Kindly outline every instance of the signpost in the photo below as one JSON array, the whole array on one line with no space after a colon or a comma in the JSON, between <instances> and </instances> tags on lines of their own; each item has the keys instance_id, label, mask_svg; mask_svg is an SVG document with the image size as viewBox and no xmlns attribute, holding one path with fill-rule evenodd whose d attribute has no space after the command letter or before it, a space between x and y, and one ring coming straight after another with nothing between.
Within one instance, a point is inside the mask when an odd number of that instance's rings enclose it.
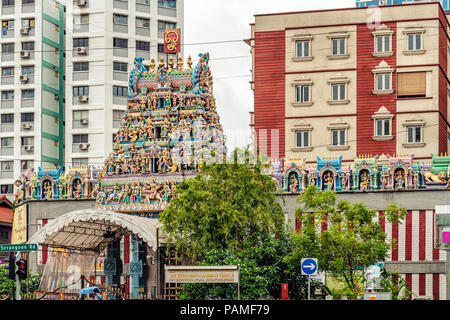
<instances>
[{"instance_id":1,"label":"signpost","mask_svg":"<svg viewBox=\"0 0 450 320\"><path fill-rule=\"evenodd\" d=\"M301 261L301 274L303 275L307 275L308 277L308 300L310 300L310 279L312 275L316 275L318 270L318 263L316 258L303 258Z\"/></svg>"},{"instance_id":2,"label":"signpost","mask_svg":"<svg viewBox=\"0 0 450 320\"><path fill-rule=\"evenodd\" d=\"M38 246L36 245L38 244L3 244L1 245L0 246L0 252L10 252L29 251L36 251Z\"/></svg>"}]
</instances>

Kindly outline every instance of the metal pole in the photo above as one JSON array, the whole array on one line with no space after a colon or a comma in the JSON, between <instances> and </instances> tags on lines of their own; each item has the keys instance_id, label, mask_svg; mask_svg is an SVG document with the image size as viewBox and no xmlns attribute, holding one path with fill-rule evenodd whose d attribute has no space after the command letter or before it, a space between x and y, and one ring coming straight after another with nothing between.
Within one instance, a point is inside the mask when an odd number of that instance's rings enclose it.
<instances>
[{"instance_id":1,"label":"metal pole","mask_svg":"<svg viewBox=\"0 0 450 320\"><path fill-rule=\"evenodd\" d=\"M156 284L156 299L160 300L160 264L159 245L159 228L156 228L156 266L155 270L156 274L155 276Z\"/></svg>"},{"instance_id":2,"label":"metal pole","mask_svg":"<svg viewBox=\"0 0 450 320\"><path fill-rule=\"evenodd\" d=\"M308 277L308 300L310 300L310 274Z\"/></svg>"},{"instance_id":3,"label":"metal pole","mask_svg":"<svg viewBox=\"0 0 450 320\"><path fill-rule=\"evenodd\" d=\"M18 267L17 269L17 264L15 264L15 269L16 289L16 300L21 300L21 282L17 273ZM16 255L16 261L18 261L21 259L21 255L19 251Z\"/></svg>"},{"instance_id":4,"label":"metal pole","mask_svg":"<svg viewBox=\"0 0 450 320\"><path fill-rule=\"evenodd\" d=\"M240 267L238 264L238 300L240 300Z\"/></svg>"}]
</instances>

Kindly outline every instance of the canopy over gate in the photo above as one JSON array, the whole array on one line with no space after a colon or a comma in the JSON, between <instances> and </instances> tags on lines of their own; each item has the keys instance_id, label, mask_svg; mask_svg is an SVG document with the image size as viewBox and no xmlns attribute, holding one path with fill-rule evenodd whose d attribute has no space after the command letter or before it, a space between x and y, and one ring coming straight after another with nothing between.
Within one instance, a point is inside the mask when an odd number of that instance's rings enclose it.
<instances>
[{"instance_id":1,"label":"canopy over gate","mask_svg":"<svg viewBox=\"0 0 450 320\"><path fill-rule=\"evenodd\" d=\"M158 220L99 209L84 209L70 212L59 217L50 222L32 236L27 242L55 248L64 248L72 250L101 252L111 242L120 238L124 235L134 234L146 242L149 247L157 248L157 238L156 240L157 229L161 226Z\"/></svg>"}]
</instances>

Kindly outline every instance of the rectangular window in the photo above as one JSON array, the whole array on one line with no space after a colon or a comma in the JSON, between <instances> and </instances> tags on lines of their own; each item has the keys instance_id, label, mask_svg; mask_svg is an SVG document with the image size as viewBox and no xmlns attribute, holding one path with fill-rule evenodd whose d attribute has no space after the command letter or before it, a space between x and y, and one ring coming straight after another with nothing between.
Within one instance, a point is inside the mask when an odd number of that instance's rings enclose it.
<instances>
[{"instance_id":1,"label":"rectangular window","mask_svg":"<svg viewBox=\"0 0 450 320\"><path fill-rule=\"evenodd\" d=\"M0 188L0 193L5 194L12 194L13 192L13 186L12 184L8 184L6 185L1 185Z\"/></svg>"},{"instance_id":2,"label":"rectangular window","mask_svg":"<svg viewBox=\"0 0 450 320\"><path fill-rule=\"evenodd\" d=\"M390 136L391 134L391 120L389 119L377 119L376 122L376 136Z\"/></svg>"},{"instance_id":3,"label":"rectangular window","mask_svg":"<svg viewBox=\"0 0 450 320\"><path fill-rule=\"evenodd\" d=\"M22 4L34 4L35 2L35 0L22 0Z\"/></svg>"},{"instance_id":4,"label":"rectangular window","mask_svg":"<svg viewBox=\"0 0 450 320\"><path fill-rule=\"evenodd\" d=\"M343 55L346 53L345 42L346 44L346 39L344 38L334 38L336 39L332 39L332 55Z\"/></svg>"},{"instance_id":5,"label":"rectangular window","mask_svg":"<svg viewBox=\"0 0 450 320\"><path fill-rule=\"evenodd\" d=\"M6 26L7 28L7 30L13 30L14 28L14 20L3 20L2 22L2 26Z\"/></svg>"},{"instance_id":6,"label":"rectangular window","mask_svg":"<svg viewBox=\"0 0 450 320\"><path fill-rule=\"evenodd\" d=\"M14 91L2 91L2 101L11 100L15 99L14 98Z\"/></svg>"},{"instance_id":7,"label":"rectangular window","mask_svg":"<svg viewBox=\"0 0 450 320\"><path fill-rule=\"evenodd\" d=\"M1 171L3 172L7 171L5 172L13 171L13 161L2 161L1 164Z\"/></svg>"},{"instance_id":8,"label":"rectangular window","mask_svg":"<svg viewBox=\"0 0 450 320\"><path fill-rule=\"evenodd\" d=\"M73 135L73 142L74 144L79 143L88 143L88 134L76 134L78 135Z\"/></svg>"},{"instance_id":9,"label":"rectangular window","mask_svg":"<svg viewBox=\"0 0 450 320\"><path fill-rule=\"evenodd\" d=\"M118 110L113 110L113 128L120 128L120 125L124 111Z\"/></svg>"},{"instance_id":10,"label":"rectangular window","mask_svg":"<svg viewBox=\"0 0 450 320\"><path fill-rule=\"evenodd\" d=\"M125 15L115 14L113 16L113 23L116 24L128 25L128 16Z\"/></svg>"},{"instance_id":11,"label":"rectangular window","mask_svg":"<svg viewBox=\"0 0 450 320\"><path fill-rule=\"evenodd\" d=\"M113 38L113 47L120 48L127 48L128 46L128 40L126 39L117 38Z\"/></svg>"},{"instance_id":12,"label":"rectangular window","mask_svg":"<svg viewBox=\"0 0 450 320\"><path fill-rule=\"evenodd\" d=\"M73 41L73 46L74 48L79 47L89 47L89 38L74 38Z\"/></svg>"},{"instance_id":13,"label":"rectangular window","mask_svg":"<svg viewBox=\"0 0 450 320\"><path fill-rule=\"evenodd\" d=\"M2 77L9 77L14 76L14 67L3 67L2 70Z\"/></svg>"},{"instance_id":14,"label":"rectangular window","mask_svg":"<svg viewBox=\"0 0 450 320\"><path fill-rule=\"evenodd\" d=\"M4 137L6 138L1 138L1 147L4 148L9 148L13 147L14 139L13 137Z\"/></svg>"},{"instance_id":15,"label":"rectangular window","mask_svg":"<svg viewBox=\"0 0 450 320\"><path fill-rule=\"evenodd\" d=\"M422 141L422 127L420 126L408 126L407 129L407 142L408 144L413 143L421 143Z\"/></svg>"},{"instance_id":16,"label":"rectangular window","mask_svg":"<svg viewBox=\"0 0 450 320\"><path fill-rule=\"evenodd\" d=\"M35 71L35 67L33 66L22 66L22 75L34 75Z\"/></svg>"},{"instance_id":17,"label":"rectangular window","mask_svg":"<svg viewBox=\"0 0 450 320\"><path fill-rule=\"evenodd\" d=\"M136 41L136 48L137 50L146 51L150 51L150 42L142 41Z\"/></svg>"},{"instance_id":18,"label":"rectangular window","mask_svg":"<svg viewBox=\"0 0 450 320\"><path fill-rule=\"evenodd\" d=\"M1 114L1 123L3 124L12 123L10 124L14 123L14 114Z\"/></svg>"},{"instance_id":19,"label":"rectangular window","mask_svg":"<svg viewBox=\"0 0 450 320\"><path fill-rule=\"evenodd\" d=\"M163 55L164 51L164 44L158 44L158 53L162 53Z\"/></svg>"},{"instance_id":20,"label":"rectangular window","mask_svg":"<svg viewBox=\"0 0 450 320\"><path fill-rule=\"evenodd\" d=\"M310 55L310 41L296 41L296 56L299 57L309 57Z\"/></svg>"},{"instance_id":21,"label":"rectangular window","mask_svg":"<svg viewBox=\"0 0 450 320\"><path fill-rule=\"evenodd\" d=\"M398 97L426 97L426 72L407 72L403 73L397 73L397 93Z\"/></svg>"},{"instance_id":22,"label":"rectangular window","mask_svg":"<svg viewBox=\"0 0 450 320\"><path fill-rule=\"evenodd\" d=\"M391 82L391 73L379 73L377 74L376 75L376 90L391 90L392 87Z\"/></svg>"},{"instance_id":23,"label":"rectangular window","mask_svg":"<svg viewBox=\"0 0 450 320\"><path fill-rule=\"evenodd\" d=\"M127 97L128 93L128 87L118 86L113 86L113 96L123 97Z\"/></svg>"},{"instance_id":24,"label":"rectangular window","mask_svg":"<svg viewBox=\"0 0 450 320\"><path fill-rule=\"evenodd\" d=\"M345 146L346 144L345 134L346 136L346 130L342 129L338 129L340 130L332 130L332 145L335 146Z\"/></svg>"},{"instance_id":25,"label":"rectangular window","mask_svg":"<svg viewBox=\"0 0 450 320\"><path fill-rule=\"evenodd\" d=\"M422 33L409 33L407 39L408 39L407 42L408 42L407 46L409 51L422 50Z\"/></svg>"},{"instance_id":26,"label":"rectangular window","mask_svg":"<svg viewBox=\"0 0 450 320\"><path fill-rule=\"evenodd\" d=\"M89 94L89 87L87 86L76 86L78 87L73 87L73 96L81 96L83 95L88 96Z\"/></svg>"},{"instance_id":27,"label":"rectangular window","mask_svg":"<svg viewBox=\"0 0 450 320\"><path fill-rule=\"evenodd\" d=\"M76 72L85 72L89 71L89 63L87 62L77 62L73 63L73 71Z\"/></svg>"},{"instance_id":28,"label":"rectangular window","mask_svg":"<svg viewBox=\"0 0 450 320\"><path fill-rule=\"evenodd\" d=\"M146 18L144 18L136 17L136 27L141 28L145 28L149 29L150 27L150 20Z\"/></svg>"},{"instance_id":29,"label":"rectangular window","mask_svg":"<svg viewBox=\"0 0 450 320\"><path fill-rule=\"evenodd\" d=\"M83 14L79 15L73 15L73 23L76 24L89 24L89 14Z\"/></svg>"},{"instance_id":30,"label":"rectangular window","mask_svg":"<svg viewBox=\"0 0 450 320\"><path fill-rule=\"evenodd\" d=\"M390 35L386 35L384 36L376 36L376 52L380 53L385 52L390 52L391 50L391 37Z\"/></svg>"},{"instance_id":31,"label":"rectangular window","mask_svg":"<svg viewBox=\"0 0 450 320\"><path fill-rule=\"evenodd\" d=\"M73 111L73 120L78 120L78 121L82 119L88 119L89 117L89 111L87 110L84 110L80 111Z\"/></svg>"},{"instance_id":32,"label":"rectangular window","mask_svg":"<svg viewBox=\"0 0 450 320\"><path fill-rule=\"evenodd\" d=\"M29 89L27 90L22 90L22 94L21 98L24 99L34 99L34 89Z\"/></svg>"},{"instance_id":33,"label":"rectangular window","mask_svg":"<svg viewBox=\"0 0 450 320\"><path fill-rule=\"evenodd\" d=\"M158 33L164 33L164 30L171 29L175 29L176 27L176 23L174 23L163 21L158 21Z\"/></svg>"},{"instance_id":34,"label":"rectangular window","mask_svg":"<svg viewBox=\"0 0 450 320\"><path fill-rule=\"evenodd\" d=\"M33 146L34 144L34 137L21 137L21 146Z\"/></svg>"},{"instance_id":35,"label":"rectangular window","mask_svg":"<svg viewBox=\"0 0 450 320\"><path fill-rule=\"evenodd\" d=\"M127 63L119 62L113 62L113 69L114 71L127 72Z\"/></svg>"},{"instance_id":36,"label":"rectangular window","mask_svg":"<svg viewBox=\"0 0 450 320\"><path fill-rule=\"evenodd\" d=\"M15 1L13 0L2 0L2 6L13 6L15 5Z\"/></svg>"},{"instance_id":37,"label":"rectangular window","mask_svg":"<svg viewBox=\"0 0 450 320\"><path fill-rule=\"evenodd\" d=\"M79 167L88 166L88 158L72 158L72 166L75 167Z\"/></svg>"},{"instance_id":38,"label":"rectangular window","mask_svg":"<svg viewBox=\"0 0 450 320\"><path fill-rule=\"evenodd\" d=\"M136 0L136 3L142 4L149 5L150 1L151 0Z\"/></svg>"},{"instance_id":39,"label":"rectangular window","mask_svg":"<svg viewBox=\"0 0 450 320\"><path fill-rule=\"evenodd\" d=\"M2 53L14 53L14 43L5 43L7 44L2 44Z\"/></svg>"},{"instance_id":40,"label":"rectangular window","mask_svg":"<svg viewBox=\"0 0 450 320\"><path fill-rule=\"evenodd\" d=\"M306 130L302 130L304 131L296 131L296 144L297 148L300 148L309 147L309 136L310 132Z\"/></svg>"},{"instance_id":41,"label":"rectangular window","mask_svg":"<svg viewBox=\"0 0 450 320\"><path fill-rule=\"evenodd\" d=\"M33 18L24 18L26 19L22 19L21 24L22 22L22 28L34 28L35 26L35 19Z\"/></svg>"},{"instance_id":42,"label":"rectangular window","mask_svg":"<svg viewBox=\"0 0 450 320\"><path fill-rule=\"evenodd\" d=\"M34 113L22 113L21 116L21 122L34 122Z\"/></svg>"},{"instance_id":43,"label":"rectangular window","mask_svg":"<svg viewBox=\"0 0 450 320\"><path fill-rule=\"evenodd\" d=\"M346 100L346 84L332 84L332 100L335 101Z\"/></svg>"},{"instance_id":44,"label":"rectangular window","mask_svg":"<svg viewBox=\"0 0 450 320\"><path fill-rule=\"evenodd\" d=\"M296 86L296 102L299 103L310 102L310 86L308 85L302 85L300 86Z\"/></svg>"},{"instance_id":45,"label":"rectangular window","mask_svg":"<svg viewBox=\"0 0 450 320\"><path fill-rule=\"evenodd\" d=\"M176 7L176 0L158 0L158 7L177 8Z\"/></svg>"},{"instance_id":46,"label":"rectangular window","mask_svg":"<svg viewBox=\"0 0 450 320\"><path fill-rule=\"evenodd\" d=\"M35 49L35 45L34 41L29 41L31 42L22 42L22 50L30 51L34 51Z\"/></svg>"},{"instance_id":47,"label":"rectangular window","mask_svg":"<svg viewBox=\"0 0 450 320\"><path fill-rule=\"evenodd\" d=\"M34 161L32 160L21 160L21 170L25 170L29 169L34 168Z\"/></svg>"}]
</instances>

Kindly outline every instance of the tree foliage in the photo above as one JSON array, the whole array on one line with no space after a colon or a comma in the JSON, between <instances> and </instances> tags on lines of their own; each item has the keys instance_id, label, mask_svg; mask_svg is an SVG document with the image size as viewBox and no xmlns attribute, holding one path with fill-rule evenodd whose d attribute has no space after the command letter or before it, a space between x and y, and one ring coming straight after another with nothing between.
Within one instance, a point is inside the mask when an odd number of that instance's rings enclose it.
<instances>
[{"instance_id":1,"label":"tree foliage","mask_svg":"<svg viewBox=\"0 0 450 320\"><path fill-rule=\"evenodd\" d=\"M16 284L15 280L9 279L8 275L9 273L7 265L0 265L0 293L10 293L10 288L14 288L15 291ZM21 280L21 293L23 294L27 293L27 290L31 293L38 290L40 282L41 277L41 273L35 274L30 273L27 284L27 280ZM28 285L28 289L27 289L27 285Z\"/></svg>"},{"instance_id":2,"label":"tree foliage","mask_svg":"<svg viewBox=\"0 0 450 320\"><path fill-rule=\"evenodd\" d=\"M202 172L195 177L184 181L177 186L176 190L177 194L168 207L160 216L164 232L168 235L168 245L174 245L176 249L193 258L201 257L208 250L230 250L234 253L242 247L242 242L248 235L262 231L273 234L282 227L284 216L281 206L274 195L277 188L276 182L268 175L262 174L259 165L251 166L244 164L235 163L229 164L211 164L202 168Z\"/></svg>"},{"instance_id":3,"label":"tree foliage","mask_svg":"<svg viewBox=\"0 0 450 320\"><path fill-rule=\"evenodd\" d=\"M302 256L318 258L319 268L339 277L344 283L350 298L355 298L358 291L358 284L365 275L360 270L377 262L385 260L392 244L388 241L378 222L377 211L368 209L365 205L358 203L351 204L347 201L337 201L336 193L331 191L318 192L315 186L310 186L298 197L297 201L301 206L296 211L297 218L302 222L301 230L295 237L298 254ZM387 207L384 214L388 221L398 223L404 218L407 212L404 208L399 208L394 204ZM321 223L326 221L328 228L322 232L320 227Z\"/></svg>"}]
</instances>

